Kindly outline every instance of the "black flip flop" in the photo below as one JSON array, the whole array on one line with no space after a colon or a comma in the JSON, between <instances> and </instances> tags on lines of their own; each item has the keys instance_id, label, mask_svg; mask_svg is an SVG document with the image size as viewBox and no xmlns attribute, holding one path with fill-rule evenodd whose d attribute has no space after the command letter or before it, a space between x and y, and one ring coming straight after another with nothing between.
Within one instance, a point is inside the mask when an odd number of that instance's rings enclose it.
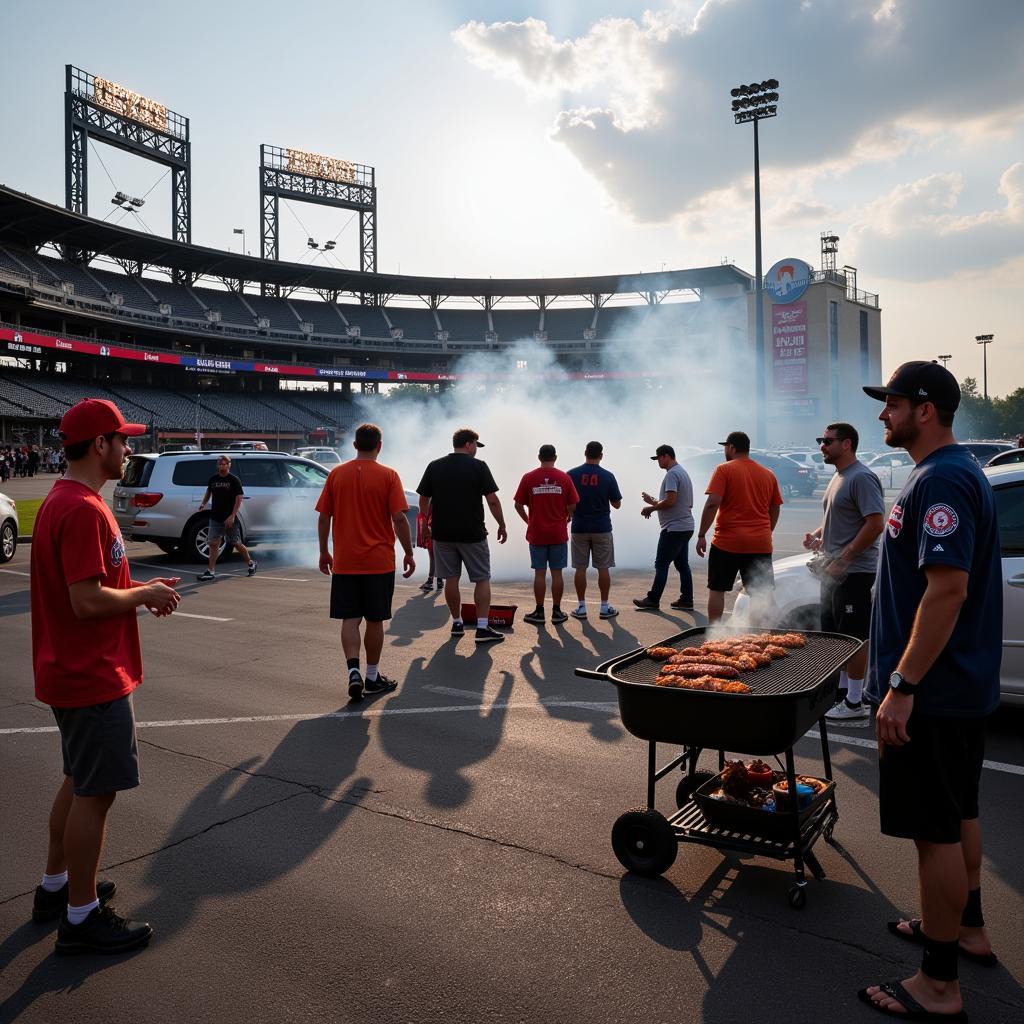
<instances>
[{"instance_id":1,"label":"black flip flop","mask_svg":"<svg viewBox=\"0 0 1024 1024\"><path fill-rule=\"evenodd\" d=\"M897 1001L904 1007L904 1011L893 1010L882 1006L875 1002L869 994L867 988L859 990L857 994L860 1001L885 1015L909 1021L934 1022L956 1022L956 1024L967 1024L968 1018L966 1012L962 1010L952 1014L929 1011L919 1004L907 990L900 980L880 984L878 988L884 994Z\"/></svg>"},{"instance_id":2,"label":"black flip flop","mask_svg":"<svg viewBox=\"0 0 1024 1024\"><path fill-rule=\"evenodd\" d=\"M919 945L924 945L924 938L921 929L921 922L918 918L903 922L887 921L887 929L894 935L906 941ZM999 965L998 957L993 953L980 954L968 950L958 944L959 955L965 959L981 966L994 967ZM899 923L905 923L909 925L911 930L909 933L899 928Z\"/></svg>"}]
</instances>

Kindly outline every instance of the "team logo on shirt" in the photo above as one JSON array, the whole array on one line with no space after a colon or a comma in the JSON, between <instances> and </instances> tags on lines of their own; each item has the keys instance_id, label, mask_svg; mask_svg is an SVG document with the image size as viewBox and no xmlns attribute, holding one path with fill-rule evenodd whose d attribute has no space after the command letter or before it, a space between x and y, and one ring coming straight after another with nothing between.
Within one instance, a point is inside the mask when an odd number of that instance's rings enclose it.
<instances>
[{"instance_id":1,"label":"team logo on shirt","mask_svg":"<svg viewBox=\"0 0 1024 1024\"><path fill-rule=\"evenodd\" d=\"M933 537L943 537L952 533L957 529L959 522L958 516L954 509L946 504L935 504L928 509L924 517L924 531Z\"/></svg>"},{"instance_id":2,"label":"team logo on shirt","mask_svg":"<svg viewBox=\"0 0 1024 1024\"><path fill-rule=\"evenodd\" d=\"M125 547L121 535L117 533L111 547L110 554L111 563L113 568L118 568L122 563L125 557Z\"/></svg>"},{"instance_id":3,"label":"team logo on shirt","mask_svg":"<svg viewBox=\"0 0 1024 1024\"><path fill-rule=\"evenodd\" d=\"M898 538L902 528L904 511L902 506L896 502L893 506L889 515L887 527L889 535L894 539Z\"/></svg>"}]
</instances>

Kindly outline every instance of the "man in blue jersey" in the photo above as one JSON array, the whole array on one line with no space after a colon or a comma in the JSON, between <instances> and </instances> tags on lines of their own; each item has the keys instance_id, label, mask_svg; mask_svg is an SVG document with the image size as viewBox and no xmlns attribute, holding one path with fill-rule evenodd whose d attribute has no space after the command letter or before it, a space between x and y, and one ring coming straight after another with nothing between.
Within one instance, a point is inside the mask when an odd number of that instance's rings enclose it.
<instances>
[{"instance_id":1,"label":"man in blue jersey","mask_svg":"<svg viewBox=\"0 0 1024 1024\"><path fill-rule=\"evenodd\" d=\"M993 490L968 451L956 444L952 426L961 391L953 375L936 363L920 361L902 364L884 387L864 387L866 394L886 403L881 415L887 446L906 448L916 465L888 514L881 548L872 613L866 697L877 707L881 831L886 834L915 841L921 901L921 918L888 923L892 934L923 947L922 967L913 977L863 989L858 997L882 1013L907 1019L964 1019L958 976L959 956L990 967L997 962L985 931L980 890L982 851L978 794L984 751L984 719L998 706L1003 614L1000 553Z\"/></svg>"},{"instance_id":2,"label":"man in blue jersey","mask_svg":"<svg viewBox=\"0 0 1024 1024\"><path fill-rule=\"evenodd\" d=\"M579 501L573 514L571 528L571 554L578 605L571 613L573 617L581 620L587 618L585 597L587 586L586 574L589 563L597 570L600 599L600 618L605 619L613 618L619 612L609 603L610 587L610 568L615 566L610 508L620 509L622 497L615 476L600 466L603 455L603 445L597 441L589 441L585 448L585 463L568 471L579 495Z\"/></svg>"}]
</instances>

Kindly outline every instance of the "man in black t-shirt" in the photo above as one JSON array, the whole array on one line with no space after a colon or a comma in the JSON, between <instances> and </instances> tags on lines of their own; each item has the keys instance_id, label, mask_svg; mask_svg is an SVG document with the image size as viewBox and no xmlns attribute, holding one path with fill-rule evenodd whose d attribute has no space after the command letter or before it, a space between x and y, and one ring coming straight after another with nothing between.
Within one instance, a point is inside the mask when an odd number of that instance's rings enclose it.
<instances>
[{"instance_id":1,"label":"man in black t-shirt","mask_svg":"<svg viewBox=\"0 0 1024 1024\"><path fill-rule=\"evenodd\" d=\"M254 576L257 567L248 550L242 543L237 515L244 492L239 478L230 472L231 458L226 454L221 454L217 460L217 473L210 478L198 511L202 512L207 503L212 503L208 528L208 569L198 577L201 582L217 578L214 569L221 543L225 540L236 548L248 564L247 576Z\"/></svg>"},{"instance_id":2,"label":"man in black t-shirt","mask_svg":"<svg viewBox=\"0 0 1024 1024\"><path fill-rule=\"evenodd\" d=\"M430 524L426 529L433 540L437 576L445 580L445 598L453 619L451 635L459 638L464 632L459 581L464 564L471 582L475 584L476 643L502 642L504 635L489 627L488 619L491 598L489 550L483 508L483 499L498 525L497 538L502 545L508 539L497 486L486 463L476 459L477 449L484 446L476 432L468 428L459 428L453 435L453 453L429 463L417 488L420 511Z\"/></svg>"}]
</instances>

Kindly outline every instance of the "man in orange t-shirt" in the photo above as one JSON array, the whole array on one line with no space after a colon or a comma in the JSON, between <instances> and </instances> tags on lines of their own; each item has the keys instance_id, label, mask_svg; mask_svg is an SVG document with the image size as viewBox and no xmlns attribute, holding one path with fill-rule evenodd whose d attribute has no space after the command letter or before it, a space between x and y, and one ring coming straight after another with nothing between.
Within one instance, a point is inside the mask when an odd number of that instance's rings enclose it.
<instances>
[{"instance_id":1,"label":"man in orange t-shirt","mask_svg":"<svg viewBox=\"0 0 1024 1024\"><path fill-rule=\"evenodd\" d=\"M715 529L708 558L708 623L720 621L724 610L725 593L731 591L738 573L751 599L755 614L760 614L774 586L772 562L772 533L777 523L783 501L775 474L750 458L750 440L746 433L734 430L723 443L725 462L717 467L709 482L695 550L701 558L708 552L706 534L715 520Z\"/></svg>"},{"instance_id":2,"label":"man in orange t-shirt","mask_svg":"<svg viewBox=\"0 0 1024 1024\"><path fill-rule=\"evenodd\" d=\"M332 575L330 617L342 620L341 640L348 667L348 691L351 699L360 700L364 692L372 695L395 689L397 682L380 674L378 668L384 640L384 622L390 618L395 579L394 543L396 534L404 550L403 577L410 577L415 570L411 532L406 514L408 507L398 473L377 461L382 445L382 434L378 426L364 422L355 432L356 458L331 470L315 509L319 512L320 572ZM360 672L360 624L365 617L366 684ZM333 535L333 557L328 548L328 538Z\"/></svg>"}]
</instances>

